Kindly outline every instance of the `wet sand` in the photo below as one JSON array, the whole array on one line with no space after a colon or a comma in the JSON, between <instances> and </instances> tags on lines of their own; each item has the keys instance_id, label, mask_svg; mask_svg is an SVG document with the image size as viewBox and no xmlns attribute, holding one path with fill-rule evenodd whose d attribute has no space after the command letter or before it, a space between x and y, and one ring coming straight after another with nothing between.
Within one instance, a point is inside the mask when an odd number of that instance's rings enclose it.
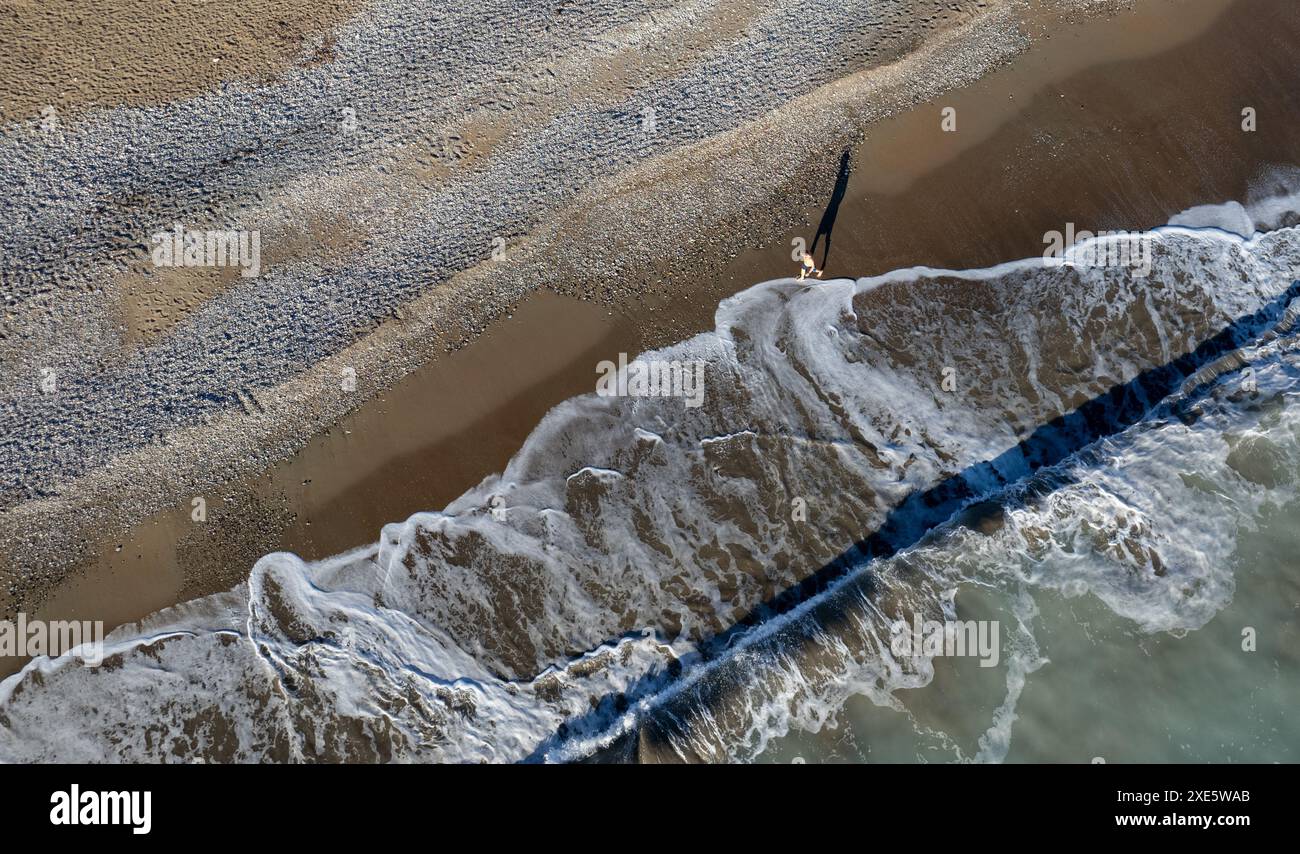
<instances>
[{"instance_id":1,"label":"wet sand","mask_svg":"<svg viewBox=\"0 0 1300 854\"><path fill-rule=\"evenodd\" d=\"M628 319L611 317L600 305L542 292L521 304L519 311L435 370L418 372L356 411L305 451L277 469L267 488L285 496L298 514L282 535L277 547L313 560L367 544L383 525L411 514L390 515L398 507L442 506L487 475L499 470L554 403L591 390L596 363L629 341L636 331Z\"/></svg>"},{"instance_id":2,"label":"wet sand","mask_svg":"<svg viewBox=\"0 0 1300 854\"><path fill-rule=\"evenodd\" d=\"M956 269L980 267L1044 252L1043 234L1073 221L1079 229L1147 229L1194 205L1246 198L1270 165L1294 166L1300 154L1292 135L1300 105L1285 46L1300 28L1285 4L1268 0L1185 4L1149 3L1107 19L1053 28L1050 16L1034 16L1031 26L1050 27L1054 37L1040 42L1010 65L927 106L874 124L853 156L854 169L834 229L827 276L859 277L917 265ZM749 253L726 270L722 292L789 271L779 246ZM1242 109L1248 105L1267 118L1253 134L1241 131ZM937 133L943 107L956 109L957 132ZM820 211L801 234L811 241Z\"/></svg>"},{"instance_id":3,"label":"wet sand","mask_svg":"<svg viewBox=\"0 0 1300 854\"><path fill-rule=\"evenodd\" d=\"M1172 27L1170 4L1155 3L1109 20L1082 24L989 78L943 99L964 121L955 134L936 134L937 104L874 124L853 157L856 165L836 221L827 277L860 277L918 264L954 268L977 267L1041 253L1043 232L1073 221L1081 228L1148 228L1191 205L1247 197L1263 163L1284 163L1300 154L1288 131L1300 111L1300 95L1270 76L1267 61L1229 64L1240 48L1273 33L1278 48L1287 43L1283 4L1247 2L1205 36L1230 2L1203 2L1179 11ZM489 386L450 364L431 366L345 420L346 429L383 436L346 461L349 473L367 472L348 491L332 491L326 511L320 496L300 495L333 530L328 541L297 526L282 547L313 559L375 540L380 525L447 502L501 467L546 409L574 394L593 391L596 361L670 343L686 334L710 330L716 302L752 284L793 273L785 240L771 247L746 253L710 276L718 299L666 303L648 299L613 316L589 304L546 295L544 309L524 310L506 325L559 324L591 345L539 385ZM420 422L423 403L468 393L478 417L474 429L457 433ZM292 460L287 469L307 477L334 465L350 439L330 437ZM488 362L517 360L523 331L478 340L464 353ZM1254 134L1241 133L1239 100L1272 117ZM1117 103L1109 94L1130 89L1140 79L1150 90ZM1164 51L1191 37L1192 43L1158 57L1133 59L1145 51ZM1279 50L1272 70L1285 75L1286 56ZM807 223L814 228L823 211L809 210ZM1250 6L1258 7L1259 19L1244 20ZM1300 22L1289 20L1291 32L1300 36ZM552 353L528 348L529 358Z\"/></svg>"},{"instance_id":4,"label":"wet sand","mask_svg":"<svg viewBox=\"0 0 1300 854\"><path fill-rule=\"evenodd\" d=\"M118 541L101 543L96 561L71 578L35 614L42 619L104 620L106 631L182 601L238 584L256 558L270 551L289 550L308 558L326 557L365 544L385 525L437 500L439 508L485 475L500 469L553 403L590 390L592 366L633 332L628 323L595 304L542 292L463 350L395 385L317 437L304 451L257 479L238 483L205 498L205 512L200 520L189 502L154 515ZM3 662L0 673L13 672L21 662ZM398 507L413 508L397 517L389 515Z\"/></svg>"},{"instance_id":5,"label":"wet sand","mask_svg":"<svg viewBox=\"0 0 1300 854\"><path fill-rule=\"evenodd\" d=\"M30 118L52 107L55 115L71 116L92 108L160 103L215 88L228 81L267 79L292 67L330 61L332 55L330 30L362 7L358 0L255 0L234 3L206 3L201 10L163 0L123 3L113 0L80 0L77 4L29 2L6 3L0 22L6 48L0 54L1 121Z\"/></svg>"},{"instance_id":6,"label":"wet sand","mask_svg":"<svg viewBox=\"0 0 1300 854\"><path fill-rule=\"evenodd\" d=\"M854 169L834 224L827 276L862 276L910 265L973 267L1041 253L1043 232L1074 222L1082 229L1151 227L1191 205L1246 197L1265 165L1294 163L1298 156L1288 131L1300 116L1289 46L1300 33L1284 1L1241 0L1193 4L1148 3L1110 18L1061 27L1040 16L1029 22L1052 32L1010 67L898 117L874 123L852 155ZM89 616L127 622L184 597L223 589L238 581L259 554L283 548L313 559L375 540L380 525L442 505L503 465L547 408L574 394L592 390L595 362L670 342L711 327L717 301L758 281L791 274L790 239L801 236L810 242L824 209L806 208L802 222L773 223L767 241L735 258L697 257L689 289L625 304L614 315L592 303L549 294L523 301L517 312L462 349L421 369L349 416L262 478L230 484L209 502L206 526L195 528L188 504L157 515L117 543L101 544L102 558L46 602L42 617ZM1260 118L1258 132L1241 132L1242 107L1254 106ZM940 108L956 108L957 133L939 132ZM833 175L842 151L825 151L826 172Z\"/></svg>"}]
</instances>

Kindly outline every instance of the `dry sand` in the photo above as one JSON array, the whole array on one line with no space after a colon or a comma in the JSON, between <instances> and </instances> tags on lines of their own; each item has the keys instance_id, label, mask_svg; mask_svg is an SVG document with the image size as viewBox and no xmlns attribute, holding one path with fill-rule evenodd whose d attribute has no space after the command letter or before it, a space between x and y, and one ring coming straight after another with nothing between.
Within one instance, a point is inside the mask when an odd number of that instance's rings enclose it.
<instances>
[{"instance_id":1,"label":"dry sand","mask_svg":"<svg viewBox=\"0 0 1300 854\"><path fill-rule=\"evenodd\" d=\"M0 57L0 119L7 121L32 117L48 106L69 117L91 108L161 103L215 88L226 81L268 79L292 67L331 61L332 28L362 7L360 0L243 0L237 3L180 4L164 0L124 3L117 0L79 0L73 3L18 0L0 6L0 32L4 39Z\"/></svg>"}]
</instances>

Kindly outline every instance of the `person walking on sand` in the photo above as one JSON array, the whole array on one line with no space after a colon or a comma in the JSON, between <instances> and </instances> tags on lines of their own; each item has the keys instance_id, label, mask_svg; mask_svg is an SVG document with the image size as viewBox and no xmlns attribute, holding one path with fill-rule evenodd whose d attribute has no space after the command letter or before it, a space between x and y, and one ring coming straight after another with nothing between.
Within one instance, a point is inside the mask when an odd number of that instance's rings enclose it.
<instances>
[{"instance_id":1,"label":"person walking on sand","mask_svg":"<svg viewBox=\"0 0 1300 854\"><path fill-rule=\"evenodd\" d=\"M816 268L814 258L808 251L802 252L801 263L801 269L798 278L800 280L807 278L810 273L814 273L818 278L822 277L824 271Z\"/></svg>"}]
</instances>

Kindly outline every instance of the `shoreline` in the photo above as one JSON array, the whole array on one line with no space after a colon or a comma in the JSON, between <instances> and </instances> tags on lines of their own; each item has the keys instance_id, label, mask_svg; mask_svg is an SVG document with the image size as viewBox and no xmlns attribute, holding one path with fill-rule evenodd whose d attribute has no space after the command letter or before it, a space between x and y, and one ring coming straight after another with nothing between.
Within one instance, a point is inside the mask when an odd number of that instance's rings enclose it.
<instances>
[{"instance_id":1,"label":"shoreline","mask_svg":"<svg viewBox=\"0 0 1300 854\"><path fill-rule=\"evenodd\" d=\"M1255 160L1215 164L1154 191L1154 178L1179 161L1167 138L1132 130L1181 101L1196 108L1183 120L1209 123L1206 90L1191 98L1174 91L1156 92L1142 110L1087 97L1087 93L1106 92L1136 72L1169 80L1183 64L1178 51L1209 46L1227 53L1251 26L1240 6L1224 19L1231 25L1205 34L1206 22L1179 17L1193 40L1150 57L1130 57L1111 65L1095 48L1110 44L1125 15L1139 14L1157 24L1172 12L1153 7L1085 23L1073 56L1089 54L1095 62L1057 82L1042 67L1052 62L1040 42L1008 66L943 97L962 116L998 116L997 106L1022 100L1031 106L1002 111L987 137L973 142L962 136L962 123L950 147L931 147L921 160L932 165L898 183L896 163L913 163L918 140L934 139L935 102L868 125L835 227L835 241L828 275L864 276L917 263L967 269L1040 252L1042 231L1079 219L1081 226L1149 227L1192 204L1224 201L1244 194L1271 152L1287 152L1285 135L1261 126ZM296 456L245 482L244 513L260 514L259 521L239 520L246 531L243 551L207 540L175 551L216 556L292 549L308 559L336 553L349 538L360 546L379 535L371 517L393 522L418 510L442 506L482 478L496 471L550 405L594 386L592 353L638 352L702 330L720 299L757 282L789 274L788 241L774 228L767 247L741 253L687 299L672 290L613 310L599 303L554 296L530 297L518 303L518 322L555 328L560 305L583 306L584 316L562 331L579 343L577 354L545 361L543 386L524 394L485 395L474 417L457 432L442 429L430 440L410 413L392 418L384 407L420 399L416 389L457 389L453 376L473 357L503 372L518 361L517 344L490 336L509 325L509 320L487 325L487 333L454 355L421 368L314 437ZM103 614L106 590L118 591L122 572L141 584L123 596L123 622L129 622L130 603L180 582L181 586L154 602L227 589L249 566L210 567L201 578L161 574L146 581L138 566L180 570L143 544L177 542L175 532L188 516L184 503L136 525L122 553L141 555L105 572L106 555L59 589L37 616L71 618L84 607ZM392 458L361 451L351 472L326 487L322 474L347 452L349 424L365 424L364 433L392 424L405 453ZM1063 150L1087 152L1068 168L1048 157L1010 159L1044 126L1057 133ZM1117 130L1107 138L1080 145L1067 144L1074 107L1102 114ZM1078 192L1066 214L1041 197L1041 188L1063 178L1052 171L1067 171L1065 184ZM1145 169L1148 177L1091 169L1118 150ZM1015 185L989 188L989 175L977 165L999 160L1016 166ZM1297 114L1296 105L1277 92L1257 98L1263 114ZM482 441L486 424L495 427L493 448L466 460L466 450ZM822 151L820 174L832 175L838 150ZM1009 210L1019 216L990 228L980 220ZM393 473L423 469L423 475L394 485ZM1149 193L1141 198L1121 194L1127 180ZM821 211L810 205L801 215L811 227ZM1039 120L1009 122L1022 109ZM456 474L434 484L434 468ZM293 491L292 483L306 479L312 488ZM634 306L653 319L627 317ZM1240 120L1228 114L1219 133Z\"/></svg>"},{"instance_id":2,"label":"shoreline","mask_svg":"<svg viewBox=\"0 0 1300 854\"><path fill-rule=\"evenodd\" d=\"M839 100L822 114L820 126L797 138L773 133L782 115L794 115L812 96L801 96L777 111L727 132L662 154L584 189L574 201L498 259L481 262L422 294L357 342L312 364L300 377L271 389L239 391L239 405L197 426L174 430L162 442L126 453L58 488L58 496L29 500L0 511L0 545L25 572L11 579L9 596L0 599L0 614L45 601L47 592L88 568L69 569L68 555L106 554L120 544L125 554L144 554L108 531L135 530L185 518L195 497L232 505L242 517L236 547L208 538L201 548L182 548L208 565L187 572L186 595L225 588L267 550L277 509L266 506L255 484L275 461L291 458L354 409L417 370L455 372L458 354L532 294L550 290L577 301L600 305L613 316L620 296L653 315L659 310L647 294L664 293L677 300L671 278L767 235L770 212L794 220L821 195L805 185L826 139L851 139L865 109L884 110L874 103L884 97L896 109L931 88L980 74L1003 56L985 43L999 36L1006 17L996 7L967 25L986 37L975 38L961 25L943 32L897 63L867 70L831 86ZM751 171L755 163L776 162L786 167L729 199L718 199L714 187L734 183L734 173ZM657 336L665 344L684 328L671 315L667 323L652 323L637 331L631 351L643 349ZM663 216L667 199L708 220L697 224ZM576 287L562 282L574 269L594 271L597 275ZM692 244L692 255L663 261L668 247ZM693 328L712 315L712 304L691 296L694 305L707 311L689 322ZM345 369L356 372L356 390L339 389L339 377ZM616 253L606 243L626 234ZM526 428L512 438L516 447Z\"/></svg>"}]
</instances>

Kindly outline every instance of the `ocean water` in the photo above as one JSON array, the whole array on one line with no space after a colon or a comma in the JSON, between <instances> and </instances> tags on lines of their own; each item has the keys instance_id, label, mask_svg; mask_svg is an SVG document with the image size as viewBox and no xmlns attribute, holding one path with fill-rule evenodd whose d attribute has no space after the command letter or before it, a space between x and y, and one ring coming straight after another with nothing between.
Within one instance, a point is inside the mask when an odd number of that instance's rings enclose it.
<instances>
[{"instance_id":1,"label":"ocean water","mask_svg":"<svg viewBox=\"0 0 1300 854\"><path fill-rule=\"evenodd\" d=\"M1092 586L1034 584L1028 622L1035 641L1022 649L1027 659L985 670L972 658L935 658L933 679L922 689L899 691L887 698L852 695L818 728L796 728L769 744L756 759L766 762L935 762L997 759L1014 762L1294 762L1300 760L1300 556L1300 503L1280 496L1244 502L1235 494L1244 461L1232 449L1280 439L1290 458L1270 458L1255 473L1288 480L1297 474L1296 424L1276 412L1240 432L1226 431L1218 454L1199 448L1182 461L1168 460L1169 470L1200 493L1210 489L1211 501L1194 495L1195 508L1233 520L1234 537L1212 557L1231 575L1230 599L1199 628L1193 619L1168 631L1151 631L1098 596ZM988 586L978 580L1016 565L1015 573L1042 579L1079 578L1078 539L1053 525L1052 535L1065 550L1025 560L1028 552L1000 553L1000 547L970 549L958 559L974 565L973 579L955 589L956 609L963 619L992 619L1014 627L1018 610L1014 587ZM1160 503L1181 494L1181 485L1131 479L1145 494L1162 493ZM1254 651L1243 650L1244 631L1255 635ZM1014 667L1033 671L1019 684ZM963 548L958 536L940 548ZM1014 707L1005 704L1015 686ZM1168 536L1182 536L1172 525Z\"/></svg>"},{"instance_id":2,"label":"ocean water","mask_svg":"<svg viewBox=\"0 0 1300 854\"><path fill-rule=\"evenodd\" d=\"M1020 260L982 271L904 270L860 281L762 283L718 306L716 330L646 357L705 362L705 404L693 409L679 399L582 396L551 410L507 468L443 509L385 526L376 545L312 564L282 553L259 560L246 584L112 634L104 667L40 659L0 685L0 758L5 760L330 761L1089 761L1294 759L1297 748L1296 553L1300 451L1300 363L1295 326L1300 307L1300 196L1280 190L1257 199L1194 210L1151 234L1151 273ZM998 621L999 661L897 653L893 627L916 619Z\"/></svg>"}]
</instances>

